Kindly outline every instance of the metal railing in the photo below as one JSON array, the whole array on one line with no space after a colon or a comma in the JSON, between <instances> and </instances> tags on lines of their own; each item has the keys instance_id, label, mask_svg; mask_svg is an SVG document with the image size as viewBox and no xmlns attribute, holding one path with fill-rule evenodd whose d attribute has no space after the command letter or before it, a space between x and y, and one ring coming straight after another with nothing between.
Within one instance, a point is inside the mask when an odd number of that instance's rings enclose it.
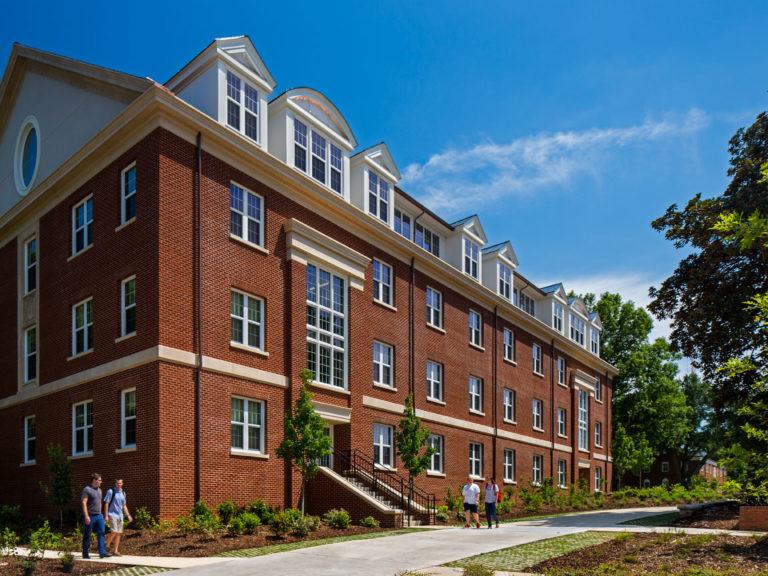
<instances>
[{"instance_id":1,"label":"metal railing","mask_svg":"<svg viewBox=\"0 0 768 576\"><path fill-rule=\"evenodd\" d=\"M335 472L343 476L356 478L369 486L375 494L381 495L402 509L407 516L409 526L411 515L417 516L426 521L430 525L435 523L436 515L436 498L434 494L427 492L410 482L407 478L400 476L397 472L375 464L373 459L358 450L337 450L333 449L333 468Z\"/></svg>"}]
</instances>

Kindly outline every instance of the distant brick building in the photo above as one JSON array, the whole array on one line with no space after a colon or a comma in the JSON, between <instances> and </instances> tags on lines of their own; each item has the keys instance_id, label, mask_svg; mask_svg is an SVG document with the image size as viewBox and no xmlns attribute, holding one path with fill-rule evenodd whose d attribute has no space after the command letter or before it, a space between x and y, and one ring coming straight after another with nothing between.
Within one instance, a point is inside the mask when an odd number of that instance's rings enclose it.
<instances>
[{"instance_id":1,"label":"distant brick building","mask_svg":"<svg viewBox=\"0 0 768 576\"><path fill-rule=\"evenodd\" d=\"M269 100L276 83L247 37L217 39L164 85L14 44L0 87L0 368L0 458L8 465L0 479L0 503L23 502L27 513L51 512L44 500L29 502L29 487L47 478L45 445L58 441L71 456L79 484L94 470L124 478L132 503L168 518L189 508L195 499L248 501L261 498L274 505L296 505L301 482L274 453L282 437L283 414L295 402L302 368L314 370L313 399L337 451L359 451L383 470L403 470L393 446L393 434L409 391L438 451L418 486L439 496L471 475L510 484L552 476L562 486L583 477L596 489L610 476L611 382L617 370L599 358L600 319L577 300L569 301L561 284L539 289L515 271L519 261L508 241L490 246L477 216L449 224L396 186L400 175L384 143L360 150L342 114L322 94L310 89L293 89Z\"/></svg>"},{"instance_id":2,"label":"distant brick building","mask_svg":"<svg viewBox=\"0 0 768 576\"><path fill-rule=\"evenodd\" d=\"M666 486L682 483L682 476L680 472L680 464L676 465L675 459L680 458L674 454L662 454L654 461L652 465L643 469L640 478L630 472L626 473L622 481L623 486L634 487ZM708 481L714 479L721 483L727 482L727 469L708 457L703 463L700 456L691 460L688 465L690 470L697 470L696 475Z\"/></svg>"}]
</instances>

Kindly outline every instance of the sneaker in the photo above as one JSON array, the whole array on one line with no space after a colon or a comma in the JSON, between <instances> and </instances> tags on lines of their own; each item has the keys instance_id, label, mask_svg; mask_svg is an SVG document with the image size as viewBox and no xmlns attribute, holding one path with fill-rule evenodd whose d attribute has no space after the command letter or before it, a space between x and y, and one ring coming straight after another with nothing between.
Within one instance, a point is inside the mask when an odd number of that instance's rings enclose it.
<instances>
[{"instance_id":1,"label":"sneaker","mask_svg":"<svg viewBox=\"0 0 768 576\"><path fill-rule=\"evenodd\" d=\"M477 523L476 526L477 529L480 529L481 527L480 523Z\"/></svg>"},{"instance_id":2,"label":"sneaker","mask_svg":"<svg viewBox=\"0 0 768 576\"><path fill-rule=\"evenodd\" d=\"M498 528L499 528L499 524L500 523L496 522L495 527Z\"/></svg>"},{"instance_id":3,"label":"sneaker","mask_svg":"<svg viewBox=\"0 0 768 576\"><path fill-rule=\"evenodd\" d=\"M116 551L113 551L112 554L112 556L119 557L123 555Z\"/></svg>"},{"instance_id":4,"label":"sneaker","mask_svg":"<svg viewBox=\"0 0 768 576\"><path fill-rule=\"evenodd\" d=\"M90 555L87 553L83 553L82 556L83 559L90 559Z\"/></svg>"},{"instance_id":5,"label":"sneaker","mask_svg":"<svg viewBox=\"0 0 768 576\"><path fill-rule=\"evenodd\" d=\"M102 558L107 558L112 557L112 554L108 553L100 554L99 557Z\"/></svg>"},{"instance_id":6,"label":"sneaker","mask_svg":"<svg viewBox=\"0 0 768 576\"><path fill-rule=\"evenodd\" d=\"M469 524L465 524L464 528L470 528L470 525Z\"/></svg>"}]
</instances>

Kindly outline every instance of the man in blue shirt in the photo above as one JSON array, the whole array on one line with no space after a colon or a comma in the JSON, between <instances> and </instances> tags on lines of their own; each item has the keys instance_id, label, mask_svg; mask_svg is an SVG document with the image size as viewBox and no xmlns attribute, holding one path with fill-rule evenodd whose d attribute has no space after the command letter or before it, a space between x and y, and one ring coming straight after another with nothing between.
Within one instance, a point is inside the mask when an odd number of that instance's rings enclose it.
<instances>
[{"instance_id":1,"label":"man in blue shirt","mask_svg":"<svg viewBox=\"0 0 768 576\"><path fill-rule=\"evenodd\" d=\"M107 518L110 529L110 533L106 536L106 544L107 548L114 544L112 555L117 556L121 556L118 550L124 523L123 516L124 511L129 523L133 520L129 512L126 502L126 495L122 488L123 484L123 479L116 479L114 488L109 489L104 498L104 516Z\"/></svg>"}]
</instances>

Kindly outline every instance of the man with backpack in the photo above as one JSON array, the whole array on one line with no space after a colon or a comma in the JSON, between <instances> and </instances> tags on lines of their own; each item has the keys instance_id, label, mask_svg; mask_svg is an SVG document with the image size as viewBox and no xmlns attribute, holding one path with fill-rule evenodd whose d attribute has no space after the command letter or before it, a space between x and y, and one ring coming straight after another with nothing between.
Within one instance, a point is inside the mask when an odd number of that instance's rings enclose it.
<instances>
[{"instance_id":1,"label":"man with backpack","mask_svg":"<svg viewBox=\"0 0 768 576\"><path fill-rule=\"evenodd\" d=\"M489 530L492 528L492 519L495 519L495 524L496 528L499 528L499 523L496 508L497 503L500 499L500 490L498 486L495 482L494 478L490 478L490 481L486 483L484 500L486 516Z\"/></svg>"},{"instance_id":2,"label":"man with backpack","mask_svg":"<svg viewBox=\"0 0 768 576\"><path fill-rule=\"evenodd\" d=\"M122 489L123 483L123 479L116 479L114 488L109 489L104 498L104 515L108 520L110 532L106 537L106 546L108 549L114 542L113 556L121 556L118 550L124 522L123 513L127 516L129 524L133 519L129 512L126 501L126 494Z\"/></svg>"}]
</instances>

